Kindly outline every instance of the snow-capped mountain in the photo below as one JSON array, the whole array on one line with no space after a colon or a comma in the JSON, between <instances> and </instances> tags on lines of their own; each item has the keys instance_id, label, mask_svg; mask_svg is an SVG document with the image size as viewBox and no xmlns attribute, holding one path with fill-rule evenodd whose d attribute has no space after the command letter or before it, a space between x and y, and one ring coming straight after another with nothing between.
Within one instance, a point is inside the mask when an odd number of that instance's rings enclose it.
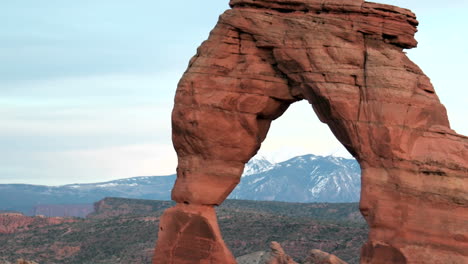
<instances>
[{"instance_id":1,"label":"snow-capped mountain","mask_svg":"<svg viewBox=\"0 0 468 264\"><path fill-rule=\"evenodd\" d=\"M244 177L261 173L269 170L273 168L274 164L267 160L266 158L262 157L254 157L246 164L243 172L242 177Z\"/></svg>"},{"instance_id":2,"label":"snow-capped mountain","mask_svg":"<svg viewBox=\"0 0 468 264\"><path fill-rule=\"evenodd\" d=\"M154 176L136 177L111 181L107 182L84 184L74 184L59 186L49 186L18 184L0 184L0 210L6 210L20 211L26 214L30 214L34 207L39 205L74 204L91 204L106 197L117 197L143 199L170 200L171 190L175 180L175 175L167 176Z\"/></svg>"},{"instance_id":3,"label":"snow-capped mountain","mask_svg":"<svg viewBox=\"0 0 468 264\"><path fill-rule=\"evenodd\" d=\"M360 167L355 160L329 156L325 157L305 154L280 163L273 163L261 157L252 159L246 166L240 183L228 198L234 199L257 200L269 200L295 202L355 202L359 200L360 190ZM20 184L0 184L0 210L15 210L27 213L35 206L40 205L67 204L90 204L106 197L115 197L164 200L170 200L171 190L175 180L175 175L168 176L158 176L136 177L99 183L81 184L73 184L61 186L44 186Z\"/></svg>"},{"instance_id":4,"label":"snow-capped mountain","mask_svg":"<svg viewBox=\"0 0 468 264\"><path fill-rule=\"evenodd\" d=\"M267 161L255 160L253 164L270 164L269 166L265 166L257 173L251 173L241 179L240 183L231 194L228 198L235 199L260 200L269 200L295 202L355 202L359 201L360 191L360 169L359 165L355 160L329 156L325 157L312 155L304 155L276 164L272 164Z\"/></svg>"}]
</instances>

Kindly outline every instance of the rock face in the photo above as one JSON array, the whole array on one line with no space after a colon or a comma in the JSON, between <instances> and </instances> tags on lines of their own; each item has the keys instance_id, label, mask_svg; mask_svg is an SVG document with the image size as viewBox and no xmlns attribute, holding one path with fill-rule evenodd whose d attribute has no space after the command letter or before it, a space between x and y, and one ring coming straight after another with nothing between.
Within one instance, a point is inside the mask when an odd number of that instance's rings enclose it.
<instances>
[{"instance_id":1,"label":"rock face","mask_svg":"<svg viewBox=\"0 0 468 264\"><path fill-rule=\"evenodd\" d=\"M317 249L314 249L310 251L310 255L309 256L304 263L305 264L347 264L347 263L339 258L332 254L327 253Z\"/></svg>"},{"instance_id":2,"label":"rock face","mask_svg":"<svg viewBox=\"0 0 468 264\"><path fill-rule=\"evenodd\" d=\"M213 206L221 204L240 180L244 165L258 150L273 120L281 116L291 103L305 99L310 103L321 121L327 124L334 134L358 161L362 170L362 186L360 208L370 227L368 242L362 248L360 263L468 263L468 139L451 130L444 106L440 103L431 83L418 66L407 58L403 49L416 47L414 36L418 22L411 11L397 7L354 0L230 0L231 9L224 13L206 41L200 46L178 86L172 118L174 146L178 155L177 179L171 197L178 205L164 213L153 263L236 263L220 236Z\"/></svg>"},{"instance_id":3,"label":"rock face","mask_svg":"<svg viewBox=\"0 0 468 264\"><path fill-rule=\"evenodd\" d=\"M290 256L286 254L281 246L278 242L273 241L270 245L271 253L269 259L264 263L267 264L297 264Z\"/></svg>"}]
</instances>

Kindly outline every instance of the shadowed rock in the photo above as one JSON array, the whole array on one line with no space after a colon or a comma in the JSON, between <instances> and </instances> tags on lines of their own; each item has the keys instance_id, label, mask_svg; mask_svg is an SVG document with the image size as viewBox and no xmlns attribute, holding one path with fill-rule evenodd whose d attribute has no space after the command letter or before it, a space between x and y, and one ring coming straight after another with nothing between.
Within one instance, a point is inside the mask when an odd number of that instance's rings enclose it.
<instances>
[{"instance_id":1,"label":"shadowed rock","mask_svg":"<svg viewBox=\"0 0 468 264\"><path fill-rule=\"evenodd\" d=\"M281 116L291 103L304 99L308 101L321 121L327 124L337 138L359 162L362 170L361 211L370 227L369 237L361 252L361 263L468 263L468 139L450 129L445 107L441 104L428 77L404 53L403 49L416 47L414 36L418 22L411 11L397 7L354 0L230 0L231 9L223 13L207 40L198 49L178 85L172 117L173 141L178 157L177 179L171 197L178 205L163 216L153 263L236 263L220 236L213 205L220 205L238 183L245 163L258 151L272 121ZM194 243L190 250L187 243Z\"/></svg>"}]
</instances>

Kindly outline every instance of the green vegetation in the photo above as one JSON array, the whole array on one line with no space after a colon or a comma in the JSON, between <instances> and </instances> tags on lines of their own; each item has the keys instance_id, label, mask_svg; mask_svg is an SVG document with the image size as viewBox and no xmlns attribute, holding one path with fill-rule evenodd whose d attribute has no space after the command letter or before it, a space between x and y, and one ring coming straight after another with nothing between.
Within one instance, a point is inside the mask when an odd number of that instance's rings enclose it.
<instances>
[{"instance_id":1,"label":"green vegetation","mask_svg":"<svg viewBox=\"0 0 468 264\"><path fill-rule=\"evenodd\" d=\"M159 217L165 209L173 205L173 202L114 198L107 198L99 202L98 211L85 219L80 219L76 222L37 228L12 234L0 235L1 259L12 262L19 258L31 260L41 263L81 263L150 263L157 236ZM299 262L304 259L310 249L317 248L335 254L350 263L358 263L359 251L367 236L367 227L358 212L357 204L309 204L229 200L217 209L220 225L225 241L236 257L260 250L268 250L269 241L279 241L285 250Z\"/></svg>"}]
</instances>

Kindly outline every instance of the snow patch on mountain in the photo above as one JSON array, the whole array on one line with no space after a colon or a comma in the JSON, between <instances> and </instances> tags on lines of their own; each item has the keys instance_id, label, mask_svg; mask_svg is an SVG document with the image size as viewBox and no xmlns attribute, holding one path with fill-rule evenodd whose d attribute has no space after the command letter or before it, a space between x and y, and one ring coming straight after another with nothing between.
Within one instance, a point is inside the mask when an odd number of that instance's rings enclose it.
<instances>
[{"instance_id":1,"label":"snow patch on mountain","mask_svg":"<svg viewBox=\"0 0 468 264\"><path fill-rule=\"evenodd\" d=\"M354 202L359 201L360 189L360 167L356 160L330 156L304 155L276 163L262 157L257 157L251 160L245 167L244 173L239 184L230 195L230 199L261 200L271 200L291 202ZM0 185L0 210L16 208L15 210L27 212L34 206L38 204L77 204L92 203L106 197L119 197L143 199L169 200L171 196L171 191L177 175L167 176L144 176L98 183L78 184L72 184L61 186L42 186L18 184L6 184Z\"/></svg>"},{"instance_id":2,"label":"snow patch on mountain","mask_svg":"<svg viewBox=\"0 0 468 264\"><path fill-rule=\"evenodd\" d=\"M246 172L240 183L228 197L234 199L261 200L272 200L292 202L355 202L359 200L360 190L360 168L358 163L353 159L348 159L340 157L326 156L326 157L309 154L292 158L279 163L265 162L266 159L255 159L249 162L246 167Z\"/></svg>"},{"instance_id":3,"label":"snow patch on mountain","mask_svg":"<svg viewBox=\"0 0 468 264\"><path fill-rule=\"evenodd\" d=\"M260 157L255 157L250 160L245 166L244 171L242 175L242 177L244 177L252 175L261 173L269 170L272 169L275 165L273 164L263 156L258 156Z\"/></svg>"}]
</instances>

